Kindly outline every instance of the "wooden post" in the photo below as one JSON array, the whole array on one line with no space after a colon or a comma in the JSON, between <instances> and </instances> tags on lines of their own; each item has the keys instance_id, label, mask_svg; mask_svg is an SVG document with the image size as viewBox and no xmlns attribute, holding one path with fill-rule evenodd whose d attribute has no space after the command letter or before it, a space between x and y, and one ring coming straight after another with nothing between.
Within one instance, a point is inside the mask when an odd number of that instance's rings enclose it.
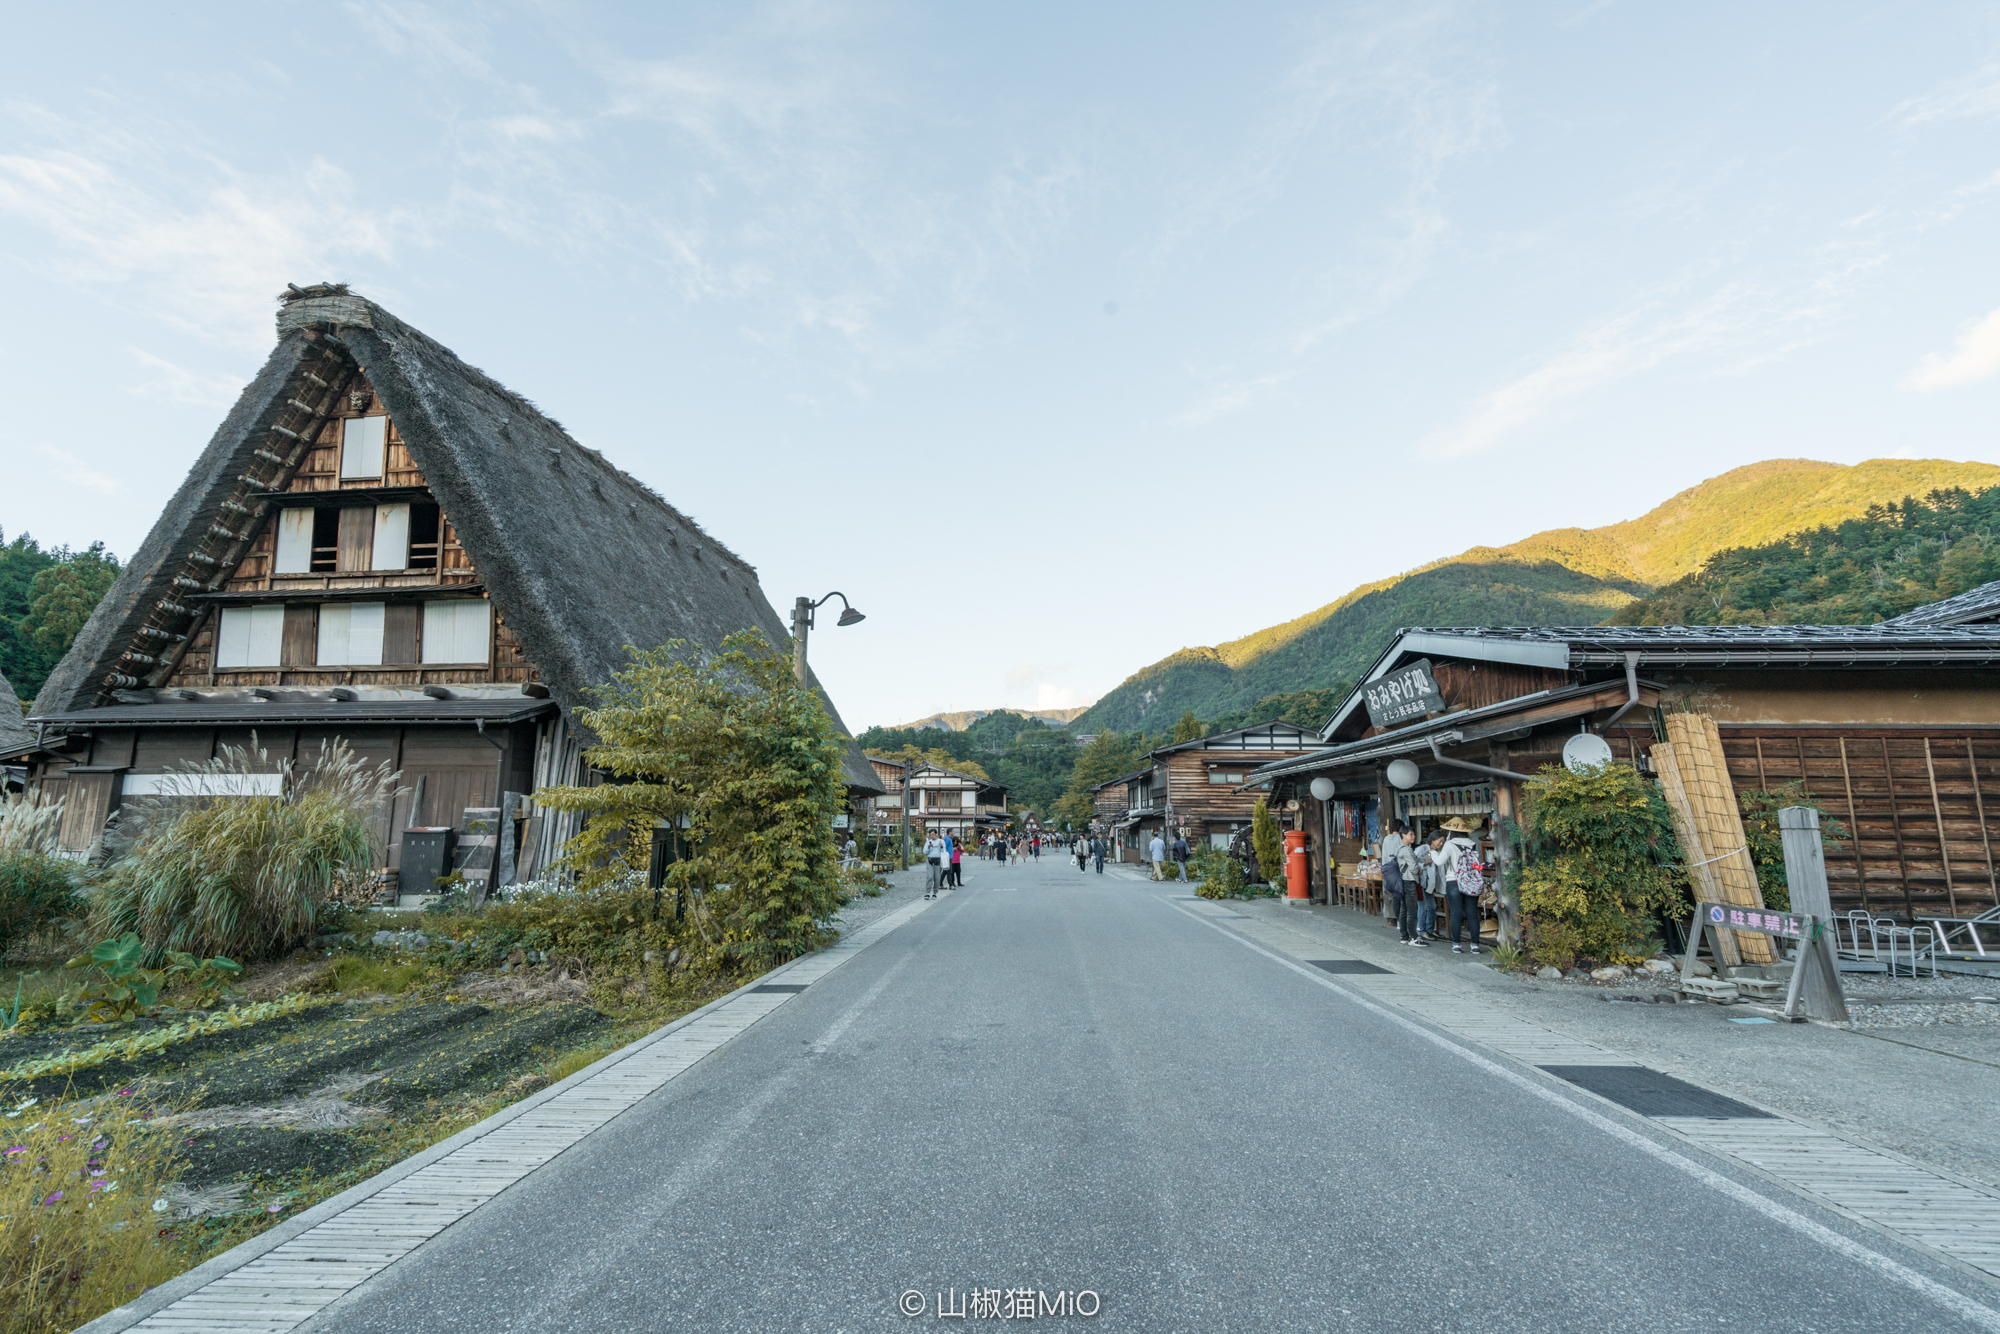
<instances>
[{"instance_id":1,"label":"wooden post","mask_svg":"<svg viewBox=\"0 0 2000 1334\"><path fill-rule=\"evenodd\" d=\"M1831 923L1832 909L1823 858L1818 812L1810 807L1784 807L1778 813L1781 841L1793 912L1811 915L1812 923L1799 945L1793 982L1788 992L1787 1014L1798 1013L1826 1021L1845 1022L1848 1017L1839 980L1833 940L1825 934Z\"/></svg>"}]
</instances>

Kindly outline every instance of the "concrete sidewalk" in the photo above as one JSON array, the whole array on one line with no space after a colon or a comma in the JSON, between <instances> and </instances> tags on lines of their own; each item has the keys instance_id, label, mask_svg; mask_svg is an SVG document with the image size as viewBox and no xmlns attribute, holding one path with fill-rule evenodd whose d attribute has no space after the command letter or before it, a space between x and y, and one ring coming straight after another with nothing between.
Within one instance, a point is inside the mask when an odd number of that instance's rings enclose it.
<instances>
[{"instance_id":1,"label":"concrete sidewalk","mask_svg":"<svg viewBox=\"0 0 2000 1334\"><path fill-rule=\"evenodd\" d=\"M1606 987L1547 981L1499 970L1488 955L1454 955L1446 944L1414 949L1397 943L1393 929L1352 910L1319 906L1299 908L1266 899L1233 906L1266 932L1276 931L1298 957L1357 957L1431 983L1509 1014L1631 1056L1633 1060L1756 1105L1873 1142L1917 1161L2000 1189L2000 1125L1991 1110L2000 1104L2000 1022L1926 1027L1737 1024L1745 1010L1704 1004L1606 1004ZM1991 983L1972 979L1914 980L1847 975L1850 999L1996 993ZM1989 1018L1982 1006L1971 1017Z\"/></svg>"}]
</instances>

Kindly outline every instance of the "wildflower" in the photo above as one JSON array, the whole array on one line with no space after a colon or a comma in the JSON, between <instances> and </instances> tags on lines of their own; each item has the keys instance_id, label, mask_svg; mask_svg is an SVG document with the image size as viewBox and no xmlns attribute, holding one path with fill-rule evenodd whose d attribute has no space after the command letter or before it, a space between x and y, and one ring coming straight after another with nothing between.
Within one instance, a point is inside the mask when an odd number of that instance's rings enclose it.
<instances>
[{"instance_id":1,"label":"wildflower","mask_svg":"<svg viewBox=\"0 0 2000 1334\"><path fill-rule=\"evenodd\" d=\"M280 1213L283 1207L282 1202L272 1204L267 1208L267 1212L274 1214Z\"/></svg>"},{"instance_id":2,"label":"wildflower","mask_svg":"<svg viewBox=\"0 0 2000 1334\"><path fill-rule=\"evenodd\" d=\"M8 1157L27 1152L27 1146L23 1145L18 1145L7 1148L5 1153Z\"/></svg>"},{"instance_id":3,"label":"wildflower","mask_svg":"<svg viewBox=\"0 0 2000 1334\"><path fill-rule=\"evenodd\" d=\"M153 1212L158 1213L164 1212L170 1207L168 1201L164 1198L156 1198L152 1206Z\"/></svg>"},{"instance_id":4,"label":"wildflower","mask_svg":"<svg viewBox=\"0 0 2000 1334\"><path fill-rule=\"evenodd\" d=\"M57 1191L52 1193L42 1201L43 1205L51 1205L64 1199L66 1193L62 1191Z\"/></svg>"},{"instance_id":5,"label":"wildflower","mask_svg":"<svg viewBox=\"0 0 2000 1334\"><path fill-rule=\"evenodd\" d=\"M103 1177L108 1175L108 1170L100 1168L95 1168L90 1171L89 1175L94 1178Z\"/></svg>"},{"instance_id":6,"label":"wildflower","mask_svg":"<svg viewBox=\"0 0 2000 1334\"><path fill-rule=\"evenodd\" d=\"M108 1190L113 1183L101 1181L91 1181L89 1188L92 1193Z\"/></svg>"}]
</instances>

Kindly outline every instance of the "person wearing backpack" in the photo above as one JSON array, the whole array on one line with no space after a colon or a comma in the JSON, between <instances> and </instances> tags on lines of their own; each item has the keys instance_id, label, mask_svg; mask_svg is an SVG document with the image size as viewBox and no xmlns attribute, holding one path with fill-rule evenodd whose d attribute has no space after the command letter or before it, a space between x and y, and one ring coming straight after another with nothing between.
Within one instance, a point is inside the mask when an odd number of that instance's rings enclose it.
<instances>
[{"instance_id":1,"label":"person wearing backpack","mask_svg":"<svg viewBox=\"0 0 2000 1334\"><path fill-rule=\"evenodd\" d=\"M1484 869L1480 861L1476 843L1468 837L1472 830L1462 817L1454 816L1441 827L1451 835L1435 858L1442 866L1448 910L1448 931L1454 953L1464 952L1459 943L1459 928L1462 921L1470 932L1469 948L1471 953L1480 954L1480 916L1479 899L1485 887Z\"/></svg>"}]
</instances>

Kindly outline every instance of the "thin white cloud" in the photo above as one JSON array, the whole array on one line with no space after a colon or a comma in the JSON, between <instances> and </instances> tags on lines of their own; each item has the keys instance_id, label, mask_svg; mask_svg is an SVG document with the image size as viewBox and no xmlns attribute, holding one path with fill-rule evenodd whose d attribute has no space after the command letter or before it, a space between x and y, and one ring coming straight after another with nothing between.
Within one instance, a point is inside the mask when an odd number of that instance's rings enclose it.
<instances>
[{"instance_id":1,"label":"thin white cloud","mask_svg":"<svg viewBox=\"0 0 2000 1334\"><path fill-rule=\"evenodd\" d=\"M1036 698L1032 707L1036 709L1061 709L1085 706L1093 701L1076 689L1043 682L1037 688Z\"/></svg>"},{"instance_id":2,"label":"thin white cloud","mask_svg":"<svg viewBox=\"0 0 2000 1334\"><path fill-rule=\"evenodd\" d=\"M1973 383L1990 377L2000 370L2000 308L1966 327L1950 353L1928 355L1921 359L1906 381L1907 387L1926 392Z\"/></svg>"},{"instance_id":3,"label":"thin white cloud","mask_svg":"<svg viewBox=\"0 0 2000 1334\"><path fill-rule=\"evenodd\" d=\"M155 373L145 380L126 387L126 393L189 406L228 407L240 396L244 381L232 375L216 373L201 374L138 348L131 348L131 353L140 365Z\"/></svg>"},{"instance_id":4,"label":"thin white cloud","mask_svg":"<svg viewBox=\"0 0 2000 1334\"><path fill-rule=\"evenodd\" d=\"M1679 358L1730 350L1758 356L1757 348L1785 322L1785 313L1774 312L1765 293L1745 286L1726 285L1690 305L1674 301L1670 291L1650 296L1630 311L1592 327L1567 348L1526 373L1486 394L1458 424L1423 439L1420 451L1431 457L1458 458L1481 452L1561 406L1615 382Z\"/></svg>"},{"instance_id":5,"label":"thin white cloud","mask_svg":"<svg viewBox=\"0 0 2000 1334\"><path fill-rule=\"evenodd\" d=\"M59 480L70 485L109 493L124 490L124 483L114 475L96 470L70 452L49 444L38 444L35 450L56 465L54 472Z\"/></svg>"},{"instance_id":6,"label":"thin white cloud","mask_svg":"<svg viewBox=\"0 0 2000 1334\"><path fill-rule=\"evenodd\" d=\"M333 165L317 160L286 176L254 177L185 150L168 126L151 139L93 128L38 111L30 117L57 144L0 156L0 210L39 228L51 238L49 269L66 281L111 292L180 328L225 343L251 347L268 345L273 298L285 283L333 278L341 260L392 255L392 236L411 221L406 213L359 204L351 178Z\"/></svg>"},{"instance_id":7,"label":"thin white cloud","mask_svg":"<svg viewBox=\"0 0 2000 1334\"><path fill-rule=\"evenodd\" d=\"M1931 93L1901 103L1889 113L1888 118L1906 126L1927 125L2000 114L2000 62L1991 62L1972 73L1947 82Z\"/></svg>"}]
</instances>

